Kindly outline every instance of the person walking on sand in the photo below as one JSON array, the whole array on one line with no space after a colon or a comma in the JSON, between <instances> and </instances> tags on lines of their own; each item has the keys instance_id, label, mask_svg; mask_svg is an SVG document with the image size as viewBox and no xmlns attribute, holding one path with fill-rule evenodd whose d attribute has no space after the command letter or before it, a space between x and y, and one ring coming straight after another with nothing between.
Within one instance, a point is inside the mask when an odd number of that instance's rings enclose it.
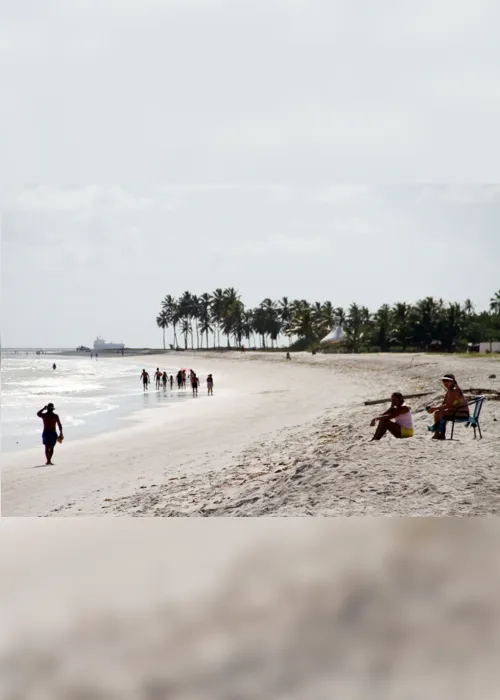
<instances>
[{"instance_id":1,"label":"person walking on sand","mask_svg":"<svg viewBox=\"0 0 500 700\"><path fill-rule=\"evenodd\" d=\"M173 375L170 375L170 389L172 392L173 388L173 385L174 379Z\"/></svg>"},{"instance_id":2,"label":"person walking on sand","mask_svg":"<svg viewBox=\"0 0 500 700\"><path fill-rule=\"evenodd\" d=\"M433 439L445 440L446 426L446 421L455 418L468 418L470 414L466 399L453 374L446 374L441 379L446 391L443 404L436 406L430 406L426 408L427 412L434 415L434 424L428 428L430 431L434 432Z\"/></svg>"},{"instance_id":3,"label":"person walking on sand","mask_svg":"<svg viewBox=\"0 0 500 700\"><path fill-rule=\"evenodd\" d=\"M193 394L193 396L198 396L198 392L199 380L195 373L192 370L190 374L190 378Z\"/></svg>"},{"instance_id":4,"label":"person walking on sand","mask_svg":"<svg viewBox=\"0 0 500 700\"><path fill-rule=\"evenodd\" d=\"M59 417L54 411L54 405L50 403L37 412L37 416L42 419L43 423L42 441L45 448L46 465L53 465L52 458L57 441L62 442L63 438L63 429ZM59 428L59 437L56 428Z\"/></svg>"},{"instance_id":5,"label":"person walking on sand","mask_svg":"<svg viewBox=\"0 0 500 700\"><path fill-rule=\"evenodd\" d=\"M57 367L55 363L53 365L53 370L56 370Z\"/></svg>"},{"instance_id":6,"label":"person walking on sand","mask_svg":"<svg viewBox=\"0 0 500 700\"><path fill-rule=\"evenodd\" d=\"M168 377L167 373L164 370L162 377L163 390L166 391L167 387Z\"/></svg>"},{"instance_id":7,"label":"person walking on sand","mask_svg":"<svg viewBox=\"0 0 500 700\"><path fill-rule=\"evenodd\" d=\"M150 377L148 373L145 369L143 369L141 375L140 379L142 380L143 386L143 390L146 391L150 382Z\"/></svg>"},{"instance_id":8,"label":"person walking on sand","mask_svg":"<svg viewBox=\"0 0 500 700\"><path fill-rule=\"evenodd\" d=\"M414 429L413 416L410 408L405 403L403 395L399 391L392 394L390 408L381 415L374 418L371 422L371 427L375 427L378 421L377 429L371 441L380 440L389 431L395 438L408 438L414 436Z\"/></svg>"},{"instance_id":9,"label":"person walking on sand","mask_svg":"<svg viewBox=\"0 0 500 700\"><path fill-rule=\"evenodd\" d=\"M155 381L156 390L159 390L161 386L162 376L162 374L158 367L154 375Z\"/></svg>"},{"instance_id":10,"label":"person walking on sand","mask_svg":"<svg viewBox=\"0 0 500 700\"><path fill-rule=\"evenodd\" d=\"M177 380L178 390L180 391L182 387L182 372L180 369L179 372L177 374Z\"/></svg>"},{"instance_id":11,"label":"person walking on sand","mask_svg":"<svg viewBox=\"0 0 500 700\"><path fill-rule=\"evenodd\" d=\"M207 391L209 396L212 395L213 395L213 389L214 383L212 374L209 374L207 378Z\"/></svg>"}]
</instances>

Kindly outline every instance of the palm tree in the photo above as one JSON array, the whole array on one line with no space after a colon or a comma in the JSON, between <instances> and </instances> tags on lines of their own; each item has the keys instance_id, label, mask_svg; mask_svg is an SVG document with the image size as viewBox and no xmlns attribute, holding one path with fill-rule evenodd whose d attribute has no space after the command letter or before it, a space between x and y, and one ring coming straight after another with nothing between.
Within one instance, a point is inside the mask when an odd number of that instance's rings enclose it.
<instances>
[{"instance_id":1,"label":"palm tree","mask_svg":"<svg viewBox=\"0 0 500 700\"><path fill-rule=\"evenodd\" d=\"M342 327L344 325L346 318L345 310L341 307L337 307L335 310L335 317L334 315L336 325Z\"/></svg>"},{"instance_id":2,"label":"palm tree","mask_svg":"<svg viewBox=\"0 0 500 700\"><path fill-rule=\"evenodd\" d=\"M333 329L336 324L336 312L331 302L326 300L322 307L322 314L324 321L325 325L328 331Z\"/></svg>"},{"instance_id":3,"label":"palm tree","mask_svg":"<svg viewBox=\"0 0 500 700\"><path fill-rule=\"evenodd\" d=\"M292 310L289 301L288 297L283 296L278 303L278 310L283 331L288 338L290 345L291 341L291 335L290 330L292 315Z\"/></svg>"},{"instance_id":4,"label":"palm tree","mask_svg":"<svg viewBox=\"0 0 500 700\"><path fill-rule=\"evenodd\" d=\"M279 305L269 298L263 300L260 306L263 312L265 321L264 324L265 335L268 335L271 339L271 347L273 347L279 335L281 329L281 325L279 309Z\"/></svg>"},{"instance_id":5,"label":"palm tree","mask_svg":"<svg viewBox=\"0 0 500 700\"><path fill-rule=\"evenodd\" d=\"M372 339L375 346L379 347L382 352L388 352L392 338L392 317L390 308L388 304L384 304L376 313L374 317L374 323Z\"/></svg>"},{"instance_id":6,"label":"palm tree","mask_svg":"<svg viewBox=\"0 0 500 700\"><path fill-rule=\"evenodd\" d=\"M169 325L169 321L167 312L162 309L156 318L156 322L158 327L163 330L163 348L165 352L166 346L165 336L166 330Z\"/></svg>"},{"instance_id":7,"label":"palm tree","mask_svg":"<svg viewBox=\"0 0 500 700\"><path fill-rule=\"evenodd\" d=\"M265 343L266 334L267 318L266 313L262 306L260 306L253 310L252 317L252 327L255 333L261 336L261 346L264 350L266 347L266 341Z\"/></svg>"},{"instance_id":8,"label":"palm tree","mask_svg":"<svg viewBox=\"0 0 500 700\"><path fill-rule=\"evenodd\" d=\"M179 314L182 319L187 319L191 327L192 320L194 316L193 300L193 296L189 291L185 291L179 300ZM194 349L193 342L193 338L192 327L191 329L191 349Z\"/></svg>"},{"instance_id":9,"label":"palm tree","mask_svg":"<svg viewBox=\"0 0 500 700\"><path fill-rule=\"evenodd\" d=\"M174 340L174 346L178 348L178 343L177 339L176 328L179 320L178 313L178 305L176 299L171 295L166 295L162 303L162 309L167 315L169 322L173 326Z\"/></svg>"},{"instance_id":10,"label":"palm tree","mask_svg":"<svg viewBox=\"0 0 500 700\"><path fill-rule=\"evenodd\" d=\"M467 317L471 317L474 313L474 306L471 300L470 299L466 299L463 305L463 310L465 314Z\"/></svg>"},{"instance_id":11,"label":"palm tree","mask_svg":"<svg viewBox=\"0 0 500 700\"><path fill-rule=\"evenodd\" d=\"M216 344L216 336L217 334L217 346L220 346L220 327L222 322L225 302L224 292L221 288L217 288L212 294L211 303L211 308L212 320L215 326L216 333L214 331L214 348Z\"/></svg>"},{"instance_id":12,"label":"palm tree","mask_svg":"<svg viewBox=\"0 0 500 700\"><path fill-rule=\"evenodd\" d=\"M495 314L500 315L500 290L495 293L495 294L490 300L490 311Z\"/></svg>"},{"instance_id":13,"label":"palm tree","mask_svg":"<svg viewBox=\"0 0 500 700\"><path fill-rule=\"evenodd\" d=\"M211 320L211 303L212 299L210 294L206 293L203 293L200 298L199 307L200 332L203 338L204 333L206 336L206 342L207 350L209 344L208 335L213 329L210 322Z\"/></svg>"},{"instance_id":14,"label":"palm tree","mask_svg":"<svg viewBox=\"0 0 500 700\"><path fill-rule=\"evenodd\" d=\"M200 346L199 332L198 323L200 318L201 310L201 305L200 298L196 295L192 295L191 300L191 315L195 322L195 329L197 342L197 346L198 350Z\"/></svg>"},{"instance_id":15,"label":"palm tree","mask_svg":"<svg viewBox=\"0 0 500 700\"><path fill-rule=\"evenodd\" d=\"M190 321L188 316L183 316L181 323L181 333L184 337L184 341L185 349L186 351L188 348L188 335L192 335L192 329Z\"/></svg>"},{"instance_id":16,"label":"palm tree","mask_svg":"<svg viewBox=\"0 0 500 700\"><path fill-rule=\"evenodd\" d=\"M438 339L440 315L441 311L441 303L436 301L432 296L418 301L413 310L412 322L414 330L414 336L419 347L426 350L430 348L432 341Z\"/></svg>"},{"instance_id":17,"label":"palm tree","mask_svg":"<svg viewBox=\"0 0 500 700\"><path fill-rule=\"evenodd\" d=\"M359 352L362 338L364 337L364 331L368 321L369 321L369 313L366 307L361 307L354 303L350 307L345 323L345 329L348 349L355 353Z\"/></svg>"},{"instance_id":18,"label":"palm tree","mask_svg":"<svg viewBox=\"0 0 500 700\"><path fill-rule=\"evenodd\" d=\"M222 318L222 325L224 334L227 336L227 347L230 348L230 335L232 334L233 326L236 322L236 317L240 310L239 293L232 287L230 288L226 288L223 293Z\"/></svg>"},{"instance_id":19,"label":"palm tree","mask_svg":"<svg viewBox=\"0 0 500 700\"><path fill-rule=\"evenodd\" d=\"M405 351L411 342L413 338L411 323L412 306L406 303L396 303L392 309L392 316L393 336L396 343Z\"/></svg>"},{"instance_id":20,"label":"palm tree","mask_svg":"<svg viewBox=\"0 0 500 700\"><path fill-rule=\"evenodd\" d=\"M292 332L300 338L304 339L310 343L316 339L316 334L312 310L309 305L305 306L301 305L294 315L292 327Z\"/></svg>"}]
</instances>

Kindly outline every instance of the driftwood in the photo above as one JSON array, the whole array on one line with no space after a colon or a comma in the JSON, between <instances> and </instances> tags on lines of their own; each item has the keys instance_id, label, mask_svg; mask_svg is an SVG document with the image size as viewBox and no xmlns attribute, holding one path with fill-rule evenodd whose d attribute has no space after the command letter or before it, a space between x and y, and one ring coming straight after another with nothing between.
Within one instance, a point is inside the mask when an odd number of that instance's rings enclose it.
<instances>
[{"instance_id":1,"label":"driftwood","mask_svg":"<svg viewBox=\"0 0 500 700\"><path fill-rule=\"evenodd\" d=\"M488 395L488 397L494 400L500 400L500 390L475 388L463 389L463 394L469 394L477 396L482 395ZM405 399L417 398L437 393L436 390L412 394L405 394ZM363 404L367 406L391 402L391 397L383 399L366 401Z\"/></svg>"},{"instance_id":2,"label":"driftwood","mask_svg":"<svg viewBox=\"0 0 500 700\"><path fill-rule=\"evenodd\" d=\"M477 395L490 394L496 395L500 395L500 390L488 389L472 388L467 389L463 390L464 393L468 393Z\"/></svg>"},{"instance_id":3,"label":"driftwood","mask_svg":"<svg viewBox=\"0 0 500 700\"><path fill-rule=\"evenodd\" d=\"M391 403L391 397L383 399L366 401L363 404L367 406L385 403ZM405 399L416 398L437 393L434 391L429 391L425 392L411 394L405 394Z\"/></svg>"},{"instance_id":4,"label":"driftwood","mask_svg":"<svg viewBox=\"0 0 500 700\"><path fill-rule=\"evenodd\" d=\"M500 401L500 390L470 388L471 389L463 390L465 395L469 394L472 398L476 398L477 396L484 395L486 400L495 401Z\"/></svg>"}]
</instances>

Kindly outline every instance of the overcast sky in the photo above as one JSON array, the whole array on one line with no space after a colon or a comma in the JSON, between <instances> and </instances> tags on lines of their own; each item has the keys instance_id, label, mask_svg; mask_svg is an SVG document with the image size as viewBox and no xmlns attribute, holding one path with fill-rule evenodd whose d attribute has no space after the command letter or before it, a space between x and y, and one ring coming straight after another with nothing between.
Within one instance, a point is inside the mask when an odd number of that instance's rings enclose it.
<instances>
[{"instance_id":1,"label":"overcast sky","mask_svg":"<svg viewBox=\"0 0 500 700\"><path fill-rule=\"evenodd\" d=\"M22 190L5 213L3 232L3 341L6 346L73 346L91 343L98 334L133 346L158 345L161 338L154 319L167 292L177 296L185 290L200 294L218 287L236 286L246 304L255 305L267 296L329 300L339 307L355 301L375 309L384 302L413 301L427 295L462 301L470 296L479 308L487 308L490 297L500 286L500 186L283 186L200 186L186 187L160 186L131 190L118 187L57 188L43 187Z\"/></svg>"},{"instance_id":2,"label":"overcast sky","mask_svg":"<svg viewBox=\"0 0 500 700\"><path fill-rule=\"evenodd\" d=\"M267 296L298 296L344 304L356 300L373 308L381 302L432 294L452 298L471 297L482 307L500 283L498 191L480 184L498 181L500 104L500 3L496 0L423 0L419 3L319 0L0 0L0 74L3 86L0 119L0 199L2 206L2 340L4 345L72 345L91 342L97 333L133 344L157 343L154 320L160 298L166 293L199 292L226 285L237 286L248 304ZM475 183L473 188L357 188L343 184L371 182Z\"/></svg>"}]
</instances>

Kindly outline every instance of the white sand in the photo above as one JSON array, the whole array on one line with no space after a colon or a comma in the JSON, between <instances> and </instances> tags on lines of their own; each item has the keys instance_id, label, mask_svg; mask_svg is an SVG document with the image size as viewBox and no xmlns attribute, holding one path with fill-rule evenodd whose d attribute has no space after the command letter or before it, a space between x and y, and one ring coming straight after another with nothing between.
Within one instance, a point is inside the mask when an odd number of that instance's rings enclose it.
<instances>
[{"instance_id":1,"label":"white sand","mask_svg":"<svg viewBox=\"0 0 500 700\"><path fill-rule=\"evenodd\" d=\"M463 387L500 389L500 362L494 358L467 358L426 355L296 355L287 364L283 354L273 355L232 353L228 355L183 356L203 377L210 370L215 376L215 397L206 398L204 386L199 398L168 409L144 413L141 420L116 433L56 447L55 467L37 467L44 462L42 449L4 456L2 467L2 515L19 515L304 515L402 514L409 515L491 514L500 512L500 402L488 401L482 410L483 441L474 441L471 431L458 426L454 442L432 442L426 430L429 418L422 407L441 393L439 378L445 371L454 371ZM417 436L401 442L387 437L379 443L368 443L372 430L367 426L380 407L364 408L362 400L387 396L395 389L404 392L434 390L434 396L409 402L417 413ZM499 379L487 379L494 372Z\"/></svg>"}]
</instances>

